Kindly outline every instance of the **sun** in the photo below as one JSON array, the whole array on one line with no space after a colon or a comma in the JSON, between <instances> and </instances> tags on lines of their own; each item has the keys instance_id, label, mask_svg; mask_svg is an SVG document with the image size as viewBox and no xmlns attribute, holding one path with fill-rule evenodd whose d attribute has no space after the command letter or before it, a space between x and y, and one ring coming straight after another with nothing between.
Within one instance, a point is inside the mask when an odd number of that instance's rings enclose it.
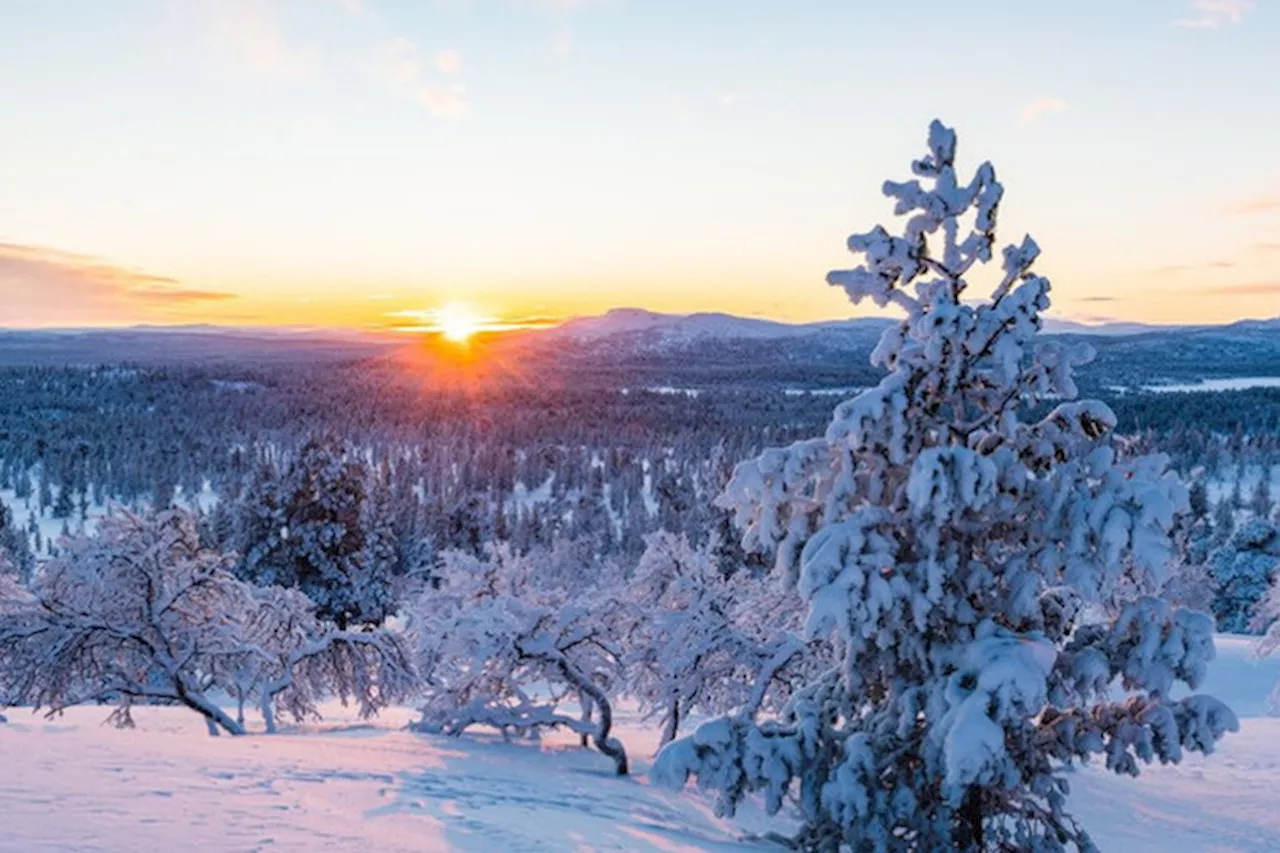
<instances>
[{"instance_id":1,"label":"sun","mask_svg":"<svg viewBox=\"0 0 1280 853\"><path fill-rule=\"evenodd\" d=\"M466 343L479 331L482 321L469 307L461 303L449 303L440 307L435 313L435 327L444 338L455 343Z\"/></svg>"}]
</instances>

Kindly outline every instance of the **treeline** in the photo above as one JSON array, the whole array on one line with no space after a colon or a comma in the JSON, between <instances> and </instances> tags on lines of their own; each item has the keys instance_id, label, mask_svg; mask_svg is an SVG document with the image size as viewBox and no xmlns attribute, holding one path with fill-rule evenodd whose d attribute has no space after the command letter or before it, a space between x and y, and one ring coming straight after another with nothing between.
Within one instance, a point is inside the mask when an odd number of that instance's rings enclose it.
<instances>
[{"instance_id":1,"label":"treeline","mask_svg":"<svg viewBox=\"0 0 1280 853\"><path fill-rule=\"evenodd\" d=\"M496 381L442 388L401 359L381 358L335 364L193 367L15 368L0 372L0 484L13 508L30 508L27 525L16 524L12 512L1 526L13 562L30 567L32 557L53 553L57 537L35 519L54 519L67 532L108 503L163 508L177 502L200 512L209 546L245 552L253 546L227 514L263 504L264 495L279 489L311 445L353 465L362 490L379 501L380 524L391 530L394 575L421 573L443 549L479 552L483 543L498 539L522 549L548 545L558 537L593 538L600 554L639 555L644 537L658 529L689 533L699 542L708 530L727 531L727 520L709 502L727 481L735 461L819 430L842 397L762 384L703 390L693 380L678 388L655 388L603 360L601 381L581 387L540 363ZM1231 487L1246 472L1280 465L1280 388L1207 394L1119 394L1106 399L1118 415L1118 433L1139 437L1138 448L1166 452L1184 476L1199 468ZM1233 486L1248 498L1251 482Z\"/></svg>"}]
</instances>

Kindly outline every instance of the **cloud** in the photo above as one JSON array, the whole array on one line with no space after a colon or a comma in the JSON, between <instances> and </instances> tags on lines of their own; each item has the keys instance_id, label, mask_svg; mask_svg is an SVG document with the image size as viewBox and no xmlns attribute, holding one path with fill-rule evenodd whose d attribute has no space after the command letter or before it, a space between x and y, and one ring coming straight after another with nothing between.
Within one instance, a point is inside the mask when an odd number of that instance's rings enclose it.
<instances>
[{"instance_id":1,"label":"cloud","mask_svg":"<svg viewBox=\"0 0 1280 853\"><path fill-rule=\"evenodd\" d=\"M461 73L462 67L462 62L460 53L456 50L451 49L443 51L437 53L434 58L434 64L441 71L451 76L455 76Z\"/></svg>"},{"instance_id":2,"label":"cloud","mask_svg":"<svg viewBox=\"0 0 1280 853\"><path fill-rule=\"evenodd\" d=\"M1276 281L1258 282L1224 286L1212 288L1210 292L1235 296L1274 295L1280 295L1280 280Z\"/></svg>"},{"instance_id":3,"label":"cloud","mask_svg":"<svg viewBox=\"0 0 1280 853\"><path fill-rule=\"evenodd\" d=\"M1097 296L1092 296L1082 297L1076 300L1080 302L1095 303L1112 302L1119 301L1118 297L1110 296L1101 295Z\"/></svg>"},{"instance_id":4,"label":"cloud","mask_svg":"<svg viewBox=\"0 0 1280 853\"><path fill-rule=\"evenodd\" d=\"M178 280L108 263L95 257L40 246L0 243L0 325L34 325L94 322L108 322L168 315L181 311L183 307L237 298L235 294L183 287Z\"/></svg>"},{"instance_id":5,"label":"cloud","mask_svg":"<svg viewBox=\"0 0 1280 853\"><path fill-rule=\"evenodd\" d=\"M1241 23L1248 12L1252 11L1256 5L1252 0L1192 0L1193 17L1181 18L1174 21L1174 26L1190 29L1216 29L1225 24L1237 25Z\"/></svg>"},{"instance_id":6,"label":"cloud","mask_svg":"<svg viewBox=\"0 0 1280 853\"><path fill-rule=\"evenodd\" d=\"M452 120L457 120L466 116L470 108L465 98L465 90L462 84L454 84L445 85L424 84L417 91L417 100L433 114L439 117Z\"/></svg>"},{"instance_id":7,"label":"cloud","mask_svg":"<svg viewBox=\"0 0 1280 853\"><path fill-rule=\"evenodd\" d=\"M271 0L206 0L201 4L208 16L211 36L215 44L236 64L258 75L292 81L313 77L318 63L318 55L315 50L291 44L282 34L276 7Z\"/></svg>"},{"instance_id":8,"label":"cloud","mask_svg":"<svg viewBox=\"0 0 1280 853\"><path fill-rule=\"evenodd\" d=\"M433 81L428 77L427 66L417 45L406 39L397 37L385 43L376 51L375 62L378 76L392 89L416 101L437 117L453 120L461 119L471 110L465 96L465 85L459 81ZM457 51L443 51L435 56L435 68L454 77L461 71L461 58Z\"/></svg>"},{"instance_id":9,"label":"cloud","mask_svg":"<svg viewBox=\"0 0 1280 853\"><path fill-rule=\"evenodd\" d=\"M140 287L129 292L129 298L150 302L170 304L183 304L224 301L239 298L236 294L226 292L186 288L146 287Z\"/></svg>"},{"instance_id":10,"label":"cloud","mask_svg":"<svg viewBox=\"0 0 1280 853\"><path fill-rule=\"evenodd\" d=\"M1233 216L1247 216L1280 212L1280 193L1269 193L1246 198L1227 207L1226 212Z\"/></svg>"},{"instance_id":11,"label":"cloud","mask_svg":"<svg viewBox=\"0 0 1280 853\"><path fill-rule=\"evenodd\" d=\"M1020 123L1025 124L1031 123L1045 113L1060 112L1068 109L1069 105L1066 101L1053 97L1041 97L1033 101L1024 108L1020 116Z\"/></svg>"},{"instance_id":12,"label":"cloud","mask_svg":"<svg viewBox=\"0 0 1280 853\"><path fill-rule=\"evenodd\" d=\"M1212 270L1231 269L1237 266L1235 261L1223 259L1197 263L1167 265L1156 268L1154 272L1161 274L1177 274Z\"/></svg>"}]
</instances>

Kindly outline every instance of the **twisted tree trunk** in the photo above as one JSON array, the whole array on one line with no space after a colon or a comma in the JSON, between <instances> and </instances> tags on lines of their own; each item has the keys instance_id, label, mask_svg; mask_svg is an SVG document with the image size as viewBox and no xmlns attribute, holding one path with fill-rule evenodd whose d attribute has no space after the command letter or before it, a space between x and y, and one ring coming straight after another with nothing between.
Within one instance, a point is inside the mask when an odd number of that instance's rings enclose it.
<instances>
[{"instance_id":1,"label":"twisted tree trunk","mask_svg":"<svg viewBox=\"0 0 1280 853\"><path fill-rule=\"evenodd\" d=\"M602 689L584 673L571 664L563 654L558 654L555 658L555 662L566 680L570 684L594 704L599 710L599 726L592 735L593 742L598 751L614 760L616 776L628 776L629 768L625 747L618 739L610 737L612 725L612 709L608 698Z\"/></svg>"}]
</instances>

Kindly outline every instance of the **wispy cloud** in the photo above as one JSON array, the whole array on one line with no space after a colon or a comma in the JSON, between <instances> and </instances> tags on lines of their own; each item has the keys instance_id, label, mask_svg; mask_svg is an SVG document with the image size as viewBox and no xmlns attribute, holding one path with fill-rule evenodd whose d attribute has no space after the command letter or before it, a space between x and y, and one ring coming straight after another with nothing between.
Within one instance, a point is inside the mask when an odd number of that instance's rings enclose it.
<instances>
[{"instance_id":1,"label":"wispy cloud","mask_svg":"<svg viewBox=\"0 0 1280 853\"><path fill-rule=\"evenodd\" d=\"M177 280L110 263L91 256L46 247L0 242L0 324L27 325L73 322L108 322L171 315L184 307L230 300L238 297L231 293L185 287Z\"/></svg>"},{"instance_id":2,"label":"wispy cloud","mask_svg":"<svg viewBox=\"0 0 1280 853\"><path fill-rule=\"evenodd\" d=\"M1174 25L1182 28L1195 29L1216 29L1225 24L1235 25L1241 23L1247 14L1254 9L1255 3L1250 0L1191 0L1191 16L1175 20Z\"/></svg>"},{"instance_id":3,"label":"wispy cloud","mask_svg":"<svg viewBox=\"0 0 1280 853\"><path fill-rule=\"evenodd\" d=\"M1280 295L1280 280L1275 280L1222 286L1213 288L1209 292L1225 295L1242 296L1275 295Z\"/></svg>"},{"instance_id":4,"label":"wispy cloud","mask_svg":"<svg viewBox=\"0 0 1280 853\"><path fill-rule=\"evenodd\" d=\"M388 331L407 332L440 332L446 327L447 307L431 309L409 309L384 312L382 322L375 324L377 328ZM475 330L482 332L504 332L547 328L562 323L566 318L559 316L539 315L507 317L482 316L474 318Z\"/></svg>"},{"instance_id":5,"label":"wispy cloud","mask_svg":"<svg viewBox=\"0 0 1280 853\"><path fill-rule=\"evenodd\" d=\"M465 85L459 80L433 80L429 77L422 53L417 45L405 38L395 38L381 45L376 54L377 73L391 88L416 101L437 117L454 120L462 118L471 110L465 96ZM438 70L453 77L461 73L462 61L458 51L444 51L436 55L434 63Z\"/></svg>"},{"instance_id":6,"label":"wispy cloud","mask_svg":"<svg viewBox=\"0 0 1280 853\"><path fill-rule=\"evenodd\" d=\"M1095 296L1088 296L1080 298L1076 301L1090 303L1102 303L1119 301L1118 297L1101 295Z\"/></svg>"},{"instance_id":7,"label":"wispy cloud","mask_svg":"<svg viewBox=\"0 0 1280 853\"><path fill-rule=\"evenodd\" d=\"M167 304L184 304L227 301L238 298L237 294L227 292L187 288L145 286L135 288L127 293L128 298L149 302Z\"/></svg>"},{"instance_id":8,"label":"wispy cloud","mask_svg":"<svg viewBox=\"0 0 1280 853\"><path fill-rule=\"evenodd\" d=\"M1019 121L1023 124L1031 123L1044 114L1049 113L1066 111L1070 105L1064 100L1054 97L1040 97L1030 103L1022 110Z\"/></svg>"},{"instance_id":9,"label":"wispy cloud","mask_svg":"<svg viewBox=\"0 0 1280 853\"><path fill-rule=\"evenodd\" d=\"M1237 266L1236 262L1232 260L1220 259L1194 263L1174 264L1157 267L1153 271L1159 274L1177 274L1201 272L1212 270L1220 270L1231 269Z\"/></svg>"},{"instance_id":10,"label":"wispy cloud","mask_svg":"<svg viewBox=\"0 0 1280 853\"><path fill-rule=\"evenodd\" d=\"M1228 206L1225 211L1231 216L1248 216L1280 212L1280 192L1257 195L1240 200Z\"/></svg>"}]
</instances>

